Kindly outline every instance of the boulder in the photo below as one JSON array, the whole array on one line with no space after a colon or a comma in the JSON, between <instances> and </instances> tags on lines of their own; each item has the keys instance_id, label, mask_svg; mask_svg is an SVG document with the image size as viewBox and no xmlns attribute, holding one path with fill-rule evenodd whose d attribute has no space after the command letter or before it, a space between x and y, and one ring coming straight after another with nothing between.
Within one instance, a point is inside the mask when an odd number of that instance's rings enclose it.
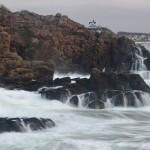
<instances>
[{"instance_id":1,"label":"boulder","mask_svg":"<svg viewBox=\"0 0 150 150\"><path fill-rule=\"evenodd\" d=\"M54 80L54 84L55 86L64 85L71 84L71 80L70 77L65 77L63 78L57 78Z\"/></svg>"},{"instance_id":2,"label":"boulder","mask_svg":"<svg viewBox=\"0 0 150 150\"><path fill-rule=\"evenodd\" d=\"M131 40L128 38L124 36L123 37L115 38L112 39L110 45L109 49L109 53L110 57L109 55L110 62L109 67L112 68L113 71L122 72L127 72L128 70L128 73L131 69L132 64L134 60L133 61L133 56L135 52L134 51L136 47L135 43Z\"/></svg>"},{"instance_id":3,"label":"boulder","mask_svg":"<svg viewBox=\"0 0 150 150\"><path fill-rule=\"evenodd\" d=\"M111 90L119 90L121 91L129 89L132 90L139 90L150 93L150 89L149 87L140 76L141 75L136 74L132 74L126 73L122 74L112 73L101 73L99 74L95 74L97 75L92 74L89 80L90 81L89 88L92 90L102 90L106 89Z\"/></svg>"},{"instance_id":4,"label":"boulder","mask_svg":"<svg viewBox=\"0 0 150 150\"><path fill-rule=\"evenodd\" d=\"M99 93L95 91L96 92L91 92L85 93L78 95L73 95L70 99L69 101L73 107L74 106L79 107L83 107L95 109L101 109L105 108L104 104L104 99L102 99L103 101L102 101L97 98L101 96L102 98L103 96L99 94ZM79 102L80 104L80 106L79 106ZM80 102L79 101L80 99Z\"/></svg>"},{"instance_id":5,"label":"boulder","mask_svg":"<svg viewBox=\"0 0 150 150\"><path fill-rule=\"evenodd\" d=\"M123 92L117 95L115 95L111 98L111 102L112 102L114 106L125 107L139 107L144 106L145 101L144 97L146 97L143 95L145 94L140 91L126 91L124 92Z\"/></svg>"},{"instance_id":6,"label":"boulder","mask_svg":"<svg viewBox=\"0 0 150 150\"><path fill-rule=\"evenodd\" d=\"M0 133L7 132L24 132L29 130L29 129L33 131L37 131L42 130L48 128L54 127L55 125L55 124L51 119L39 118L40 119L36 118L0 118Z\"/></svg>"},{"instance_id":7,"label":"boulder","mask_svg":"<svg viewBox=\"0 0 150 150\"><path fill-rule=\"evenodd\" d=\"M104 102L103 102L99 100L93 100L95 101L91 101L88 105L88 108L97 109L104 109L105 107L105 106Z\"/></svg>"},{"instance_id":8,"label":"boulder","mask_svg":"<svg viewBox=\"0 0 150 150\"><path fill-rule=\"evenodd\" d=\"M79 101L78 96L76 94L74 97L73 95L69 101L72 105L78 107Z\"/></svg>"},{"instance_id":9,"label":"boulder","mask_svg":"<svg viewBox=\"0 0 150 150\"><path fill-rule=\"evenodd\" d=\"M50 87L52 88L43 88L38 92L44 97L45 97L50 100L58 100L62 102L66 102L67 98L68 100L69 94L70 94L68 90L63 87L57 87L59 88L55 87L57 88Z\"/></svg>"}]
</instances>

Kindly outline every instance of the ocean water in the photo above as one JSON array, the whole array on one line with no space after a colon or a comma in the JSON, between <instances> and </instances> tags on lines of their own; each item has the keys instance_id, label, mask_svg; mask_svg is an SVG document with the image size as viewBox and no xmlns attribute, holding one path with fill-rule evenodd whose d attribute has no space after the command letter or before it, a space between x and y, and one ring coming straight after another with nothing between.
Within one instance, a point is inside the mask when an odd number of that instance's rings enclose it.
<instances>
[{"instance_id":1,"label":"ocean water","mask_svg":"<svg viewBox=\"0 0 150 150\"><path fill-rule=\"evenodd\" d=\"M150 41L148 42L136 42L136 43L141 45L145 47L146 49L150 51Z\"/></svg>"},{"instance_id":2,"label":"ocean water","mask_svg":"<svg viewBox=\"0 0 150 150\"><path fill-rule=\"evenodd\" d=\"M124 107L125 108L117 107L108 107L107 109L99 110L94 110L81 107L77 108L71 106L67 103L65 104L60 102L56 100L49 101L42 97L36 92L32 92L12 90L13 91L0 88L0 117L43 117L52 119L56 123L56 127L48 129L42 131L38 131L34 132L29 130L23 133L17 133L13 132L0 134L0 150L150 150L150 98L148 95L146 98L147 104L143 107L134 108ZM141 74L142 70L133 70L138 72L148 82L150 82L149 75ZM70 74L71 77L78 77L81 75L75 74ZM59 75L57 72L55 76L56 79ZM143 72L148 72L148 70L144 70ZM67 76L66 74L61 76ZM88 74L86 77L89 78Z\"/></svg>"},{"instance_id":3,"label":"ocean water","mask_svg":"<svg viewBox=\"0 0 150 150\"><path fill-rule=\"evenodd\" d=\"M29 131L25 133L17 133L13 132L9 133L4 133L0 134L0 150L119 150L117 149L124 150L146 150L150 149L150 106L135 108L113 108L101 110L94 110L82 108L75 108L57 101L58 100L49 101L43 98L38 94L33 92L19 91L11 91L4 89L0 89L1 100L0 101L0 111L1 117L43 117L50 118L56 123L56 127L53 128L35 132Z\"/></svg>"}]
</instances>

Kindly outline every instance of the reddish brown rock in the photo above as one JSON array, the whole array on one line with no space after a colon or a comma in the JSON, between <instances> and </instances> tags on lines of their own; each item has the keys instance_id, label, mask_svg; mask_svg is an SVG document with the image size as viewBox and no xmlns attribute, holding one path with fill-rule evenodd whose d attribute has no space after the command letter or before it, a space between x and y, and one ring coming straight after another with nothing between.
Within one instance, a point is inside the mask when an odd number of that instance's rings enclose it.
<instances>
[{"instance_id":1,"label":"reddish brown rock","mask_svg":"<svg viewBox=\"0 0 150 150\"><path fill-rule=\"evenodd\" d=\"M48 84L48 81L50 81L53 79L54 69L53 65L43 61L28 61L24 60L15 52L10 52L9 48L10 46L10 35L7 33L2 31L1 33L0 31L0 73L1 83L3 83L5 87L6 86L12 86L12 88L19 88L26 89L25 85L26 86L30 84L30 90L32 90L32 81L34 81L38 82L38 85L34 86L34 90L36 90L40 87Z\"/></svg>"},{"instance_id":2,"label":"reddish brown rock","mask_svg":"<svg viewBox=\"0 0 150 150\"><path fill-rule=\"evenodd\" d=\"M1 14L1 21L0 26L9 28L9 32L12 36L11 41L11 51L16 51L23 59L30 60L43 60L47 62L53 63L56 69L63 72L76 71L84 70L89 72L93 68L97 68L102 71L105 68L108 72L109 70L116 71L129 71L131 68L132 61L134 61L132 57L135 47L135 43L125 37L121 38L106 28L102 28L101 34L88 29L82 25L71 20L66 16L64 16L59 13L54 16L53 15L43 16L37 14L24 11L13 13L4 10Z\"/></svg>"},{"instance_id":3,"label":"reddish brown rock","mask_svg":"<svg viewBox=\"0 0 150 150\"><path fill-rule=\"evenodd\" d=\"M0 53L2 54L9 51L10 47L10 35L7 33L2 31L1 33L0 31Z\"/></svg>"},{"instance_id":4,"label":"reddish brown rock","mask_svg":"<svg viewBox=\"0 0 150 150\"><path fill-rule=\"evenodd\" d=\"M14 70L17 68L30 69L33 71L26 71L25 75L20 73L21 75L21 79L25 80L29 79L33 77L33 80L36 80L40 78L44 75L47 79L52 73L55 67L58 71L64 72L77 71L85 71L90 72L92 68L98 68L101 73L103 69L107 72L129 72L133 63L136 61L134 55L136 47L135 43L131 40L125 37L120 37L108 29L103 27L100 33L91 30L78 23L73 21L66 16L60 14L43 16L33 13L26 11L17 12L13 13L9 11L5 10L0 10L0 31L10 34L12 38L8 37L6 41L11 44L3 44L3 51L7 52L4 58L0 60L0 67L1 73L9 73L12 69L14 73L10 72L11 76L18 73ZM145 65L149 66L149 59L145 60ZM148 52L146 50L145 54ZM103 78L103 75L100 77Z\"/></svg>"}]
</instances>

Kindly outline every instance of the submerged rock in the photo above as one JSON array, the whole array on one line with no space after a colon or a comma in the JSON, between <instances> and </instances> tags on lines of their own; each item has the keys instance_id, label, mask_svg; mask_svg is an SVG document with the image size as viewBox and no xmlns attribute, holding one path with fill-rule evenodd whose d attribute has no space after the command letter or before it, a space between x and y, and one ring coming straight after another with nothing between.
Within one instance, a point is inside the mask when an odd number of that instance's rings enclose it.
<instances>
[{"instance_id":1,"label":"submerged rock","mask_svg":"<svg viewBox=\"0 0 150 150\"><path fill-rule=\"evenodd\" d=\"M36 118L0 118L0 133L7 132L24 132L28 130L37 131L42 130L48 128L54 127L55 125L55 124L51 119L39 118L40 119Z\"/></svg>"},{"instance_id":2,"label":"submerged rock","mask_svg":"<svg viewBox=\"0 0 150 150\"><path fill-rule=\"evenodd\" d=\"M95 101L91 101L88 105L88 108L97 109L104 109L105 107L105 106L104 102L103 102L99 100L93 100Z\"/></svg>"},{"instance_id":3,"label":"submerged rock","mask_svg":"<svg viewBox=\"0 0 150 150\"><path fill-rule=\"evenodd\" d=\"M69 101L72 105L78 107L79 103L79 99L77 95L73 96L72 96Z\"/></svg>"}]
</instances>

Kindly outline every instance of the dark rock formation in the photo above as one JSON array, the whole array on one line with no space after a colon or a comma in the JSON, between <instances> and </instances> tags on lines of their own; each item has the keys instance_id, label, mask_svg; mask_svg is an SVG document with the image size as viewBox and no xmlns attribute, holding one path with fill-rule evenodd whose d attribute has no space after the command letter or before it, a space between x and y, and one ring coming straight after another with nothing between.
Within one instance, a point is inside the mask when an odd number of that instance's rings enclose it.
<instances>
[{"instance_id":1,"label":"dark rock formation","mask_svg":"<svg viewBox=\"0 0 150 150\"><path fill-rule=\"evenodd\" d=\"M47 119L41 118L40 119L36 118L0 118L0 133L7 132L24 132L28 130L26 129L29 129L33 131L37 131L42 130L48 128L54 127L55 125L55 124L51 119Z\"/></svg>"},{"instance_id":2,"label":"dark rock formation","mask_svg":"<svg viewBox=\"0 0 150 150\"><path fill-rule=\"evenodd\" d=\"M127 101L126 106L136 107L136 98L139 99L140 103L142 102L141 97L141 91L144 92L150 93L150 89L149 87L140 76L141 75L125 73L127 74L106 73L101 73L98 69L94 68L95 69L92 69L91 77L88 79L78 79L75 84L74 82L72 85L69 81L68 85L66 82L61 82L63 87L53 88L45 88L41 89L40 93L47 98L51 100L52 99L56 99L60 101L65 102L70 98L70 103L74 106L79 106L79 101L82 106L90 108L100 108L100 109L105 107L104 103L106 102L108 98L111 99L112 104L116 106L123 106L125 105L124 98L126 97ZM136 89L136 94L132 91L135 91Z\"/></svg>"},{"instance_id":3,"label":"dark rock formation","mask_svg":"<svg viewBox=\"0 0 150 150\"><path fill-rule=\"evenodd\" d=\"M45 93L52 90L59 91L59 92L65 89L68 89L73 95L78 94L95 91L102 90L115 90L119 91L134 90L139 90L145 92L150 93L150 89L149 87L140 76L141 75L136 74L132 74L126 73L122 74L110 73L103 73L97 72L95 75L95 71L94 73L92 73L90 78L88 79L79 79L75 82L77 83L70 84L72 83L65 84L67 83L61 84L63 87L55 89L45 89ZM56 93L58 93L57 91ZM58 95L60 95L59 93Z\"/></svg>"},{"instance_id":4,"label":"dark rock formation","mask_svg":"<svg viewBox=\"0 0 150 150\"><path fill-rule=\"evenodd\" d=\"M105 108L104 104L105 103L99 100L93 100L95 101L91 101L88 105L88 108L97 109L104 109Z\"/></svg>"},{"instance_id":5,"label":"dark rock formation","mask_svg":"<svg viewBox=\"0 0 150 150\"><path fill-rule=\"evenodd\" d=\"M66 78L62 78L60 79L58 78L54 80L54 85L57 86L69 84L71 84L71 80L70 77L64 77Z\"/></svg>"},{"instance_id":6,"label":"dark rock formation","mask_svg":"<svg viewBox=\"0 0 150 150\"><path fill-rule=\"evenodd\" d=\"M119 37L121 38L113 39L112 38L110 46L109 50L110 58L110 63L109 67L113 69L113 71L121 72L125 72L130 71L131 67L133 61L136 61L133 59L134 51L134 50L136 47L134 42L126 37Z\"/></svg>"},{"instance_id":7,"label":"dark rock formation","mask_svg":"<svg viewBox=\"0 0 150 150\"><path fill-rule=\"evenodd\" d=\"M42 96L48 98L46 99L55 100L53 99L58 100L64 102L66 101L69 95L69 91L63 87L59 87L61 88L43 88L38 92L41 93Z\"/></svg>"},{"instance_id":8,"label":"dark rock formation","mask_svg":"<svg viewBox=\"0 0 150 150\"><path fill-rule=\"evenodd\" d=\"M148 70L150 70L150 51L147 51L145 47L140 45L139 46L142 50L143 55L146 59L145 58L144 62Z\"/></svg>"},{"instance_id":9,"label":"dark rock formation","mask_svg":"<svg viewBox=\"0 0 150 150\"><path fill-rule=\"evenodd\" d=\"M77 95L75 95L70 98L70 103L74 106L78 106L79 104L79 100Z\"/></svg>"},{"instance_id":10,"label":"dark rock formation","mask_svg":"<svg viewBox=\"0 0 150 150\"><path fill-rule=\"evenodd\" d=\"M122 74L110 73L100 73L99 75L95 76L91 76L89 80L90 82L89 87L90 85L90 89L99 90L101 89L102 90L106 89L111 90L122 90L120 91L127 90L139 90L150 93L150 89L149 87L140 76L141 75L136 74L132 74L126 73Z\"/></svg>"},{"instance_id":11,"label":"dark rock formation","mask_svg":"<svg viewBox=\"0 0 150 150\"><path fill-rule=\"evenodd\" d=\"M103 102L97 98L99 97L97 96L102 96L100 95L95 95L99 93L97 91L96 94L93 92L92 93L87 93L83 94L76 96L78 95L74 95L70 98L69 103L70 101L71 105L78 107L79 106L79 100L81 101L80 103L82 104L80 104L83 108L84 107L95 109L101 109L105 108L104 104L104 100ZM82 97L81 99L79 98Z\"/></svg>"}]
</instances>

